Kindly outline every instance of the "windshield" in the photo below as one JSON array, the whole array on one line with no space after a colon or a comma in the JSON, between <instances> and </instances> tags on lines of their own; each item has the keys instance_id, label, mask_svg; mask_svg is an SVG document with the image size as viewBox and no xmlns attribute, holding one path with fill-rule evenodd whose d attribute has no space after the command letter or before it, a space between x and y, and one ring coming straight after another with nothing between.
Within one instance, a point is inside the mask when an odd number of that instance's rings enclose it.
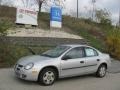
<instances>
[{"instance_id":1,"label":"windshield","mask_svg":"<svg viewBox=\"0 0 120 90\"><path fill-rule=\"evenodd\" d=\"M64 52L70 48L69 46L59 46L51 50L49 50L46 52L41 55L43 56L55 58L58 57L64 53Z\"/></svg>"}]
</instances>

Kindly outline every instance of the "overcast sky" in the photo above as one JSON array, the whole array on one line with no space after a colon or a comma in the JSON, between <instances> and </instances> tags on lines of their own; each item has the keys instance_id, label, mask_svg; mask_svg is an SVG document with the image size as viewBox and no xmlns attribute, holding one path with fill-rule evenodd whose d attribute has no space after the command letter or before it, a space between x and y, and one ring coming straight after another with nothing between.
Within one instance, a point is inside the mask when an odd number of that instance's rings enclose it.
<instances>
[{"instance_id":1,"label":"overcast sky","mask_svg":"<svg viewBox=\"0 0 120 90\"><path fill-rule=\"evenodd\" d=\"M117 23L119 18L120 2L120 0L96 0L96 8L102 9L106 8L111 14L112 17L112 21L115 23ZM89 12L88 12L91 8L92 10L92 7L91 0L79 0L78 1L79 1L79 12L80 16L85 16L89 14ZM66 14L68 12L74 12L78 9L76 9L77 5L76 2L77 4L77 0L72 0L66 0L65 7L66 5L66 11L65 9Z\"/></svg>"},{"instance_id":2,"label":"overcast sky","mask_svg":"<svg viewBox=\"0 0 120 90\"><path fill-rule=\"evenodd\" d=\"M120 3L120 0L96 0L96 5L95 3L96 7L97 8L102 9L106 8L111 14L112 19L113 23L117 23L119 18ZM87 17L91 15L89 11L92 10L92 6L91 1L93 0L78 0L79 2L79 15L83 17L84 16L85 17L86 16ZM64 14L67 14L65 13L69 14L74 13L75 14L77 10L76 6L77 8L77 0L66 0L64 6L65 4L65 9L63 9ZM32 2L35 0L23 0L26 1L30 1L31 2L29 6L30 7L34 8L35 7L37 6ZM23 4L17 1L23 1L21 0L11 0L15 2L15 5L23 6L25 5L21 5ZM6 1L8 0L3 0Z\"/></svg>"}]
</instances>

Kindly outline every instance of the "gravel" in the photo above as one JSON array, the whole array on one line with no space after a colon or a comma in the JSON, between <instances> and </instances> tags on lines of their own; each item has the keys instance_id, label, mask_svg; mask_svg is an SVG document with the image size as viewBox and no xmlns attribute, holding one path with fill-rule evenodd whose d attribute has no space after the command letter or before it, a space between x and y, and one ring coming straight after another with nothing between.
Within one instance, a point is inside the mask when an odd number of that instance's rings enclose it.
<instances>
[{"instance_id":1,"label":"gravel","mask_svg":"<svg viewBox=\"0 0 120 90\"><path fill-rule=\"evenodd\" d=\"M9 30L8 35L8 36L17 37L43 37L58 38L64 38L79 39L83 39L83 38L77 35L72 34L64 31L62 30L50 30L36 29L38 28L34 29L36 28L32 29L18 28L14 30Z\"/></svg>"}]
</instances>

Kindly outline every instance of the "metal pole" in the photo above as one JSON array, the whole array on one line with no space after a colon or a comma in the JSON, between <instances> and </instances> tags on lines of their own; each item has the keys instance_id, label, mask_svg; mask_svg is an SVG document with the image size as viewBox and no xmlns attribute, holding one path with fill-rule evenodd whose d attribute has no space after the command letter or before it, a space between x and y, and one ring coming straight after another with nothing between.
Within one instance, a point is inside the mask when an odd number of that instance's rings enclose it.
<instances>
[{"instance_id":1,"label":"metal pole","mask_svg":"<svg viewBox=\"0 0 120 90\"><path fill-rule=\"evenodd\" d=\"M119 10L119 28L120 26L120 8Z\"/></svg>"},{"instance_id":2,"label":"metal pole","mask_svg":"<svg viewBox=\"0 0 120 90\"><path fill-rule=\"evenodd\" d=\"M95 10L95 6L96 0L92 0L93 7L92 18L93 22L94 20Z\"/></svg>"},{"instance_id":3,"label":"metal pole","mask_svg":"<svg viewBox=\"0 0 120 90\"><path fill-rule=\"evenodd\" d=\"M79 16L79 4L78 0L77 1L77 19Z\"/></svg>"}]
</instances>

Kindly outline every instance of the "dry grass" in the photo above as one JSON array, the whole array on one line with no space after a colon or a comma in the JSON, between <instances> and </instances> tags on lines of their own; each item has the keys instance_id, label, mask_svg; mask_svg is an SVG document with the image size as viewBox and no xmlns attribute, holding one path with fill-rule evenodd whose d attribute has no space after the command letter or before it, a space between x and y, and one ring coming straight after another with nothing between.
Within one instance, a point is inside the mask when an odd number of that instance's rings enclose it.
<instances>
[{"instance_id":1,"label":"dry grass","mask_svg":"<svg viewBox=\"0 0 120 90\"><path fill-rule=\"evenodd\" d=\"M109 54L115 58L119 59L120 61L120 30L118 29L113 29L115 30L111 30L109 33L109 34L106 39L106 45L108 53L111 53Z\"/></svg>"}]
</instances>

